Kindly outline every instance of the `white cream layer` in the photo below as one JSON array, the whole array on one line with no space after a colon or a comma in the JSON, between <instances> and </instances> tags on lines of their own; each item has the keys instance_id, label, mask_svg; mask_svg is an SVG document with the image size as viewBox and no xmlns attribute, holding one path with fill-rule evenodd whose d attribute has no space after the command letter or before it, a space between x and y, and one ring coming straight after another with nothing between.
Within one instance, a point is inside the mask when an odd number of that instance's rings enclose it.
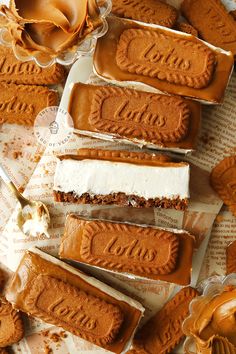
<instances>
[{"instance_id":1,"label":"white cream layer","mask_svg":"<svg viewBox=\"0 0 236 354\"><path fill-rule=\"evenodd\" d=\"M146 199L153 198L163 198L174 199L178 197L182 199L189 197L189 165L170 167L161 167L138 165L125 163L86 159L82 160L66 159L62 161L58 160L54 179L54 190L67 193L72 192L79 196L85 193L93 195L106 195L114 193L122 192L128 195L135 195Z\"/></svg>"}]
</instances>

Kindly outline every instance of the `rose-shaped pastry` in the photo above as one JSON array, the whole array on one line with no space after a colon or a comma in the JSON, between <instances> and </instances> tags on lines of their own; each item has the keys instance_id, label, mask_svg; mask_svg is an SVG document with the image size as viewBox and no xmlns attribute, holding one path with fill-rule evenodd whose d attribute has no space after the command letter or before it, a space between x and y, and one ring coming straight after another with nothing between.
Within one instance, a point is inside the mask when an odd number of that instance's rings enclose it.
<instances>
[{"instance_id":1,"label":"rose-shaped pastry","mask_svg":"<svg viewBox=\"0 0 236 354\"><path fill-rule=\"evenodd\" d=\"M36 0L32 1L24 0L11 0L9 8L4 5L0 6L0 13L4 16L0 16L0 27L8 29L8 34L14 50L20 57L26 57L30 56L39 57L41 62L46 62L51 60L56 57L61 53L67 51L74 51L77 45L83 41L86 37L103 23L98 5L96 0Z\"/></svg>"}]
</instances>

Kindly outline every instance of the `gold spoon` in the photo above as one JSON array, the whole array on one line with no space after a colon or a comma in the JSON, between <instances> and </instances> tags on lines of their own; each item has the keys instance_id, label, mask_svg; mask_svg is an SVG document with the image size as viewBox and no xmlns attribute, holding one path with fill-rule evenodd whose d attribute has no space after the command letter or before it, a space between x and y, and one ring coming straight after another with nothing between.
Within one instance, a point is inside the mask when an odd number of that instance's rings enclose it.
<instances>
[{"instance_id":1,"label":"gold spoon","mask_svg":"<svg viewBox=\"0 0 236 354\"><path fill-rule=\"evenodd\" d=\"M0 164L0 175L1 177L20 204L20 207L17 216L17 224L22 232L27 236L31 236L36 237L40 235L44 234L48 237L50 237L48 233L48 228L50 221L50 217L49 212L46 206L42 202L38 201L32 201L25 198L18 190L7 174L3 167Z\"/></svg>"}]
</instances>

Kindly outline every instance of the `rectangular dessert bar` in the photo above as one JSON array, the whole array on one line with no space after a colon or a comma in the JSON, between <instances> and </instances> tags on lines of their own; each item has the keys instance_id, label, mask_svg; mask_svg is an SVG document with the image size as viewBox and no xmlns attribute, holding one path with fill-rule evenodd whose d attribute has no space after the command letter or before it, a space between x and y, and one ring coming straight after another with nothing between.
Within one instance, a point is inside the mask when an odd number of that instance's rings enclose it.
<instances>
[{"instance_id":1,"label":"rectangular dessert bar","mask_svg":"<svg viewBox=\"0 0 236 354\"><path fill-rule=\"evenodd\" d=\"M0 83L0 124L4 123L17 124L29 126L32 126L37 115L40 111L49 106L53 106L57 105L58 101L58 96L57 92L46 87L41 86L25 85L18 85L12 84Z\"/></svg>"},{"instance_id":2,"label":"rectangular dessert bar","mask_svg":"<svg viewBox=\"0 0 236 354\"><path fill-rule=\"evenodd\" d=\"M93 149L80 149L77 155L64 155L58 157L54 180L54 196L56 201L83 204L94 204L104 205L113 204L123 206L140 207L153 207L174 208L178 210L185 210L188 204L189 192L189 164L184 162L179 163L167 161L161 161L163 157L142 153L131 153L127 151L116 151Z\"/></svg>"},{"instance_id":3,"label":"rectangular dessert bar","mask_svg":"<svg viewBox=\"0 0 236 354\"><path fill-rule=\"evenodd\" d=\"M154 315L136 334L133 343L133 349L126 354L157 354L162 353L164 354L173 353L173 349L179 344L184 337L182 329L182 324L183 322L189 314L189 308L190 302L199 294L196 290L190 287L186 287L181 290L169 301L165 304L163 308Z\"/></svg>"},{"instance_id":4,"label":"rectangular dessert bar","mask_svg":"<svg viewBox=\"0 0 236 354\"><path fill-rule=\"evenodd\" d=\"M81 262L111 271L126 274L131 274L139 277L165 281L182 285L188 285L191 280L192 259L194 246L194 237L184 231L181 231L141 225L94 220L88 220L82 219L77 215L71 214L67 216L64 233L61 242L59 254L61 258Z\"/></svg>"},{"instance_id":5,"label":"rectangular dessert bar","mask_svg":"<svg viewBox=\"0 0 236 354\"><path fill-rule=\"evenodd\" d=\"M65 79L65 71L62 65L57 64L44 68L39 67L34 61L30 61L24 62L17 60L11 48L0 45L0 82L20 84L35 85L57 84L61 82Z\"/></svg>"},{"instance_id":6,"label":"rectangular dessert bar","mask_svg":"<svg viewBox=\"0 0 236 354\"><path fill-rule=\"evenodd\" d=\"M111 140L143 146L156 149L163 148L174 151L186 153L196 147L197 139L201 118L201 107L200 103L184 99L180 97L163 95L119 87L111 86L92 85L80 83L76 83L72 90L68 110L73 119L75 132L81 135L90 136L106 140Z\"/></svg>"},{"instance_id":7,"label":"rectangular dessert bar","mask_svg":"<svg viewBox=\"0 0 236 354\"><path fill-rule=\"evenodd\" d=\"M160 91L192 98L208 103L219 103L223 101L224 93L231 75L234 63L234 59L231 52L227 52L222 49L214 47L189 34L175 31L164 27L143 25L138 22L112 17L108 18L109 29L106 34L102 37L98 39L94 55L94 70L97 75L107 81L113 83L117 83L125 85L130 84L134 87L136 83L149 86Z\"/></svg>"},{"instance_id":8,"label":"rectangular dessert bar","mask_svg":"<svg viewBox=\"0 0 236 354\"><path fill-rule=\"evenodd\" d=\"M33 248L25 253L8 287L6 296L16 309L27 313L44 321L63 328L68 331L103 348L115 353L120 353L125 350L144 312L144 308L138 302L115 290L96 279L83 273L55 258L35 248Z\"/></svg>"}]
</instances>

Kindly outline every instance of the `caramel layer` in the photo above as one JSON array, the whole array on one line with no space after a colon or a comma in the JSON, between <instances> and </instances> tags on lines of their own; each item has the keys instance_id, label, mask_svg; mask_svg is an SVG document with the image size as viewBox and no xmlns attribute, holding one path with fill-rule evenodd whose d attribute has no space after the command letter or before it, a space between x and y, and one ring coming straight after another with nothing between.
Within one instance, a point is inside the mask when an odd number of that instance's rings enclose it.
<instances>
[{"instance_id":1,"label":"caramel layer","mask_svg":"<svg viewBox=\"0 0 236 354\"><path fill-rule=\"evenodd\" d=\"M1 323L0 330L0 347L4 347L9 346L15 343L16 343L22 339L24 335L24 328L22 319L20 313L16 311L8 301L2 297L0 299L0 325Z\"/></svg>"},{"instance_id":2,"label":"caramel layer","mask_svg":"<svg viewBox=\"0 0 236 354\"><path fill-rule=\"evenodd\" d=\"M21 84L36 85L57 84L61 82L65 79L65 70L61 65L57 64L44 68L40 67L32 61L22 62L16 59L15 55L9 47L0 46L0 82L12 83Z\"/></svg>"},{"instance_id":3,"label":"caramel layer","mask_svg":"<svg viewBox=\"0 0 236 354\"><path fill-rule=\"evenodd\" d=\"M176 234L172 232L150 227L145 227L127 224L101 221L92 221L84 220L73 214L69 214L66 221L64 235L61 244L59 253L61 258L68 259L85 263L121 273L129 273L148 278L174 282L184 285L189 285L191 269L194 240L192 236L184 232Z\"/></svg>"},{"instance_id":4,"label":"caramel layer","mask_svg":"<svg viewBox=\"0 0 236 354\"><path fill-rule=\"evenodd\" d=\"M236 27L234 19L230 15L220 0L184 0L181 6L181 10L190 23L198 30L201 37L208 42L214 45L222 48L231 52L236 56Z\"/></svg>"},{"instance_id":5,"label":"caramel layer","mask_svg":"<svg viewBox=\"0 0 236 354\"><path fill-rule=\"evenodd\" d=\"M185 96L216 103L221 102L231 73L234 62L233 55L224 53L219 50L211 50L196 37L188 36L182 33L177 33L171 30L162 28L151 28L131 21L108 17L109 28L107 34L97 41L94 57L94 67L97 74L110 81L139 82L153 87L164 92ZM196 69L196 79L188 64L190 60ZM139 33L138 40L134 37L135 41L129 37ZM211 60L214 55L216 63L214 69ZM168 50L166 43L170 43L171 48L174 52ZM160 36L162 47L158 50ZM125 53L125 48L131 48L128 53ZM210 64L209 69L203 58ZM130 58L136 62L132 66ZM203 76L199 70L200 66L203 71ZM174 43L178 43L175 50ZM163 42L165 37L169 40ZM212 69L212 77L210 74Z\"/></svg>"},{"instance_id":6,"label":"caramel layer","mask_svg":"<svg viewBox=\"0 0 236 354\"><path fill-rule=\"evenodd\" d=\"M157 79L171 83L199 89L207 87L212 79L216 60L215 54L206 45L194 42L193 40L176 37L171 34L157 31L142 29L127 29L122 32L117 46L116 57L116 61L118 66L122 71ZM196 57L196 52L199 55Z\"/></svg>"},{"instance_id":7,"label":"caramel layer","mask_svg":"<svg viewBox=\"0 0 236 354\"><path fill-rule=\"evenodd\" d=\"M181 162L172 162L170 157L168 155L156 154L152 154L141 152L134 152L122 150L112 150L96 149L82 148L78 150L76 155L61 155L57 157L61 160L66 159L70 159L81 160L85 159L104 160L114 162L119 162L130 163L140 165L161 166L170 167L174 167L187 165L187 163Z\"/></svg>"},{"instance_id":8,"label":"caramel layer","mask_svg":"<svg viewBox=\"0 0 236 354\"><path fill-rule=\"evenodd\" d=\"M236 273L236 241L234 241L227 247L226 252L226 268L227 274L234 273Z\"/></svg>"},{"instance_id":9,"label":"caramel layer","mask_svg":"<svg viewBox=\"0 0 236 354\"><path fill-rule=\"evenodd\" d=\"M47 259L39 254L28 250L23 257L20 264L7 289L7 298L13 303L15 308L23 311L39 318L45 321L61 327L114 353L121 353L137 325L141 316L141 312L130 304L111 295L101 289L89 282L94 278L87 277L90 281L86 281L86 276L78 271L66 265L65 267L59 265L59 260L52 261L48 260L53 258L47 255Z\"/></svg>"},{"instance_id":10,"label":"caramel layer","mask_svg":"<svg viewBox=\"0 0 236 354\"><path fill-rule=\"evenodd\" d=\"M58 100L58 96L57 92L51 90L46 87L29 85L20 85L0 83L0 117L1 115L0 123L20 124L21 125L32 126L37 115L40 111L49 106L53 106L57 105Z\"/></svg>"},{"instance_id":11,"label":"caramel layer","mask_svg":"<svg viewBox=\"0 0 236 354\"><path fill-rule=\"evenodd\" d=\"M172 96L161 95L117 87L87 85L78 83L73 86L68 110L72 117L74 122L74 127L79 130L79 134L84 135L95 132L99 132L114 137L114 139L127 139L133 143L152 144L162 147L173 147L187 149L195 148L198 130L200 124L201 114L200 104L187 100Z\"/></svg>"},{"instance_id":12,"label":"caramel layer","mask_svg":"<svg viewBox=\"0 0 236 354\"><path fill-rule=\"evenodd\" d=\"M165 304L163 308L152 317L137 333L134 339L133 345L134 349L133 353L138 354L138 353L155 354L159 353L166 354L171 352L180 342L184 336L182 329L182 324L189 313L189 305L192 299L198 295L197 291L191 287L187 287L178 292L170 301Z\"/></svg>"},{"instance_id":13,"label":"caramel layer","mask_svg":"<svg viewBox=\"0 0 236 354\"><path fill-rule=\"evenodd\" d=\"M223 201L229 208L232 213L236 216L236 154L235 156L231 156L224 159L215 167L213 169L210 176L210 181L213 188L218 194Z\"/></svg>"},{"instance_id":14,"label":"caramel layer","mask_svg":"<svg viewBox=\"0 0 236 354\"><path fill-rule=\"evenodd\" d=\"M123 314L119 307L108 303L79 289L53 277L45 275L37 275L34 280L30 290L25 300L25 304L30 314L41 319L46 322L61 326L72 333L84 339L94 343L100 346L105 346L110 343L114 342L123 321Z\"/></svg>"},{"instance_id":15,"label":"caramel layer","mask_svg":"<svg viewBox=\"0 0 236 354\"><path fill-rule=\"evenodd\" d=\"M123 17L148 23L152 23L160 25L167 27L173 27L178 17L178 13L176 9L172 6L161 1L157 0L113 0L112 5L112 12L117 16Z\"/></svg>"}]
</instances>

